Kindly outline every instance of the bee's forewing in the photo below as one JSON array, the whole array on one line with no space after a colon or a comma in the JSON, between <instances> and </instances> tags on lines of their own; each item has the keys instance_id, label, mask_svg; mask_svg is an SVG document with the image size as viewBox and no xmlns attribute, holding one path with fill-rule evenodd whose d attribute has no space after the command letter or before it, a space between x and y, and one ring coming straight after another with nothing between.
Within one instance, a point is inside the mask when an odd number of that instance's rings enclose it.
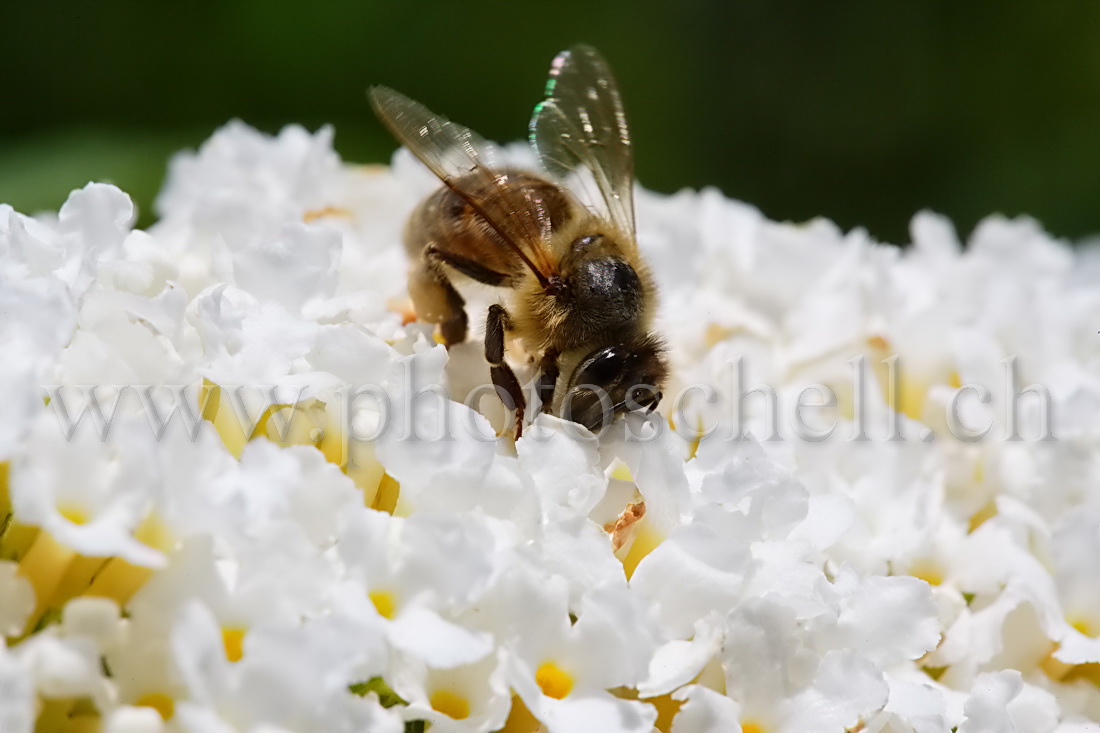
<instances>
[{"instance_id":1,"label":"bee's forewing","mask_svg":"<svg viewBox=\"0 0 1100 733\"><path fill-rule=\"evenodd\" d=\"M551 233L551 207L528 187L507 186L508 174L500 172L499 156L493 147L470 129L452 122L403 95L387 87L373 87L368 94L379 117L395 136L449 187L469 204L544 283L554 275L556 269L547 246Z\"/></svg>"}]
</instances>

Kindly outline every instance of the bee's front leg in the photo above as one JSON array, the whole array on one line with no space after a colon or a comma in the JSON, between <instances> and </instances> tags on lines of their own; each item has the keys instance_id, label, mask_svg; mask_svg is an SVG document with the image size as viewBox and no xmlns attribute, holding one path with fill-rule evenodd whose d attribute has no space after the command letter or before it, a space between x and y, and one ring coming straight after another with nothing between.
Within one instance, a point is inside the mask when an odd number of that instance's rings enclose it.
<instances>
[{"instance_id":1,"label":"bee's front leg","mask_svg":"<svg viewBox=\"0 0 1100 733\"><path fill-rule=\"evenodd\" d=\"M500 396L506 407L516 410L516 440L522 436L523 420L526 402L522 389L512 369L504 360L504 346L505 332L511 328L511 320L505 308L498 304L492 304L488 311L485 339L485 356L491 367L491 376L498 393L503 392Z\"/></svg>"},{"instance_id":2,"label":"bee's front leg","mask_svg":"<svg viewBox=\"0 0 1100 733\"><path fill-rule=\"evenodd\" d=\"M550 349L545 352L540 363L540 374L535 387L541 402L541 412L547 413L551 411L555 392L556 382L559 376L558 354L556 350Z\"/></svg>"}]
</instances>

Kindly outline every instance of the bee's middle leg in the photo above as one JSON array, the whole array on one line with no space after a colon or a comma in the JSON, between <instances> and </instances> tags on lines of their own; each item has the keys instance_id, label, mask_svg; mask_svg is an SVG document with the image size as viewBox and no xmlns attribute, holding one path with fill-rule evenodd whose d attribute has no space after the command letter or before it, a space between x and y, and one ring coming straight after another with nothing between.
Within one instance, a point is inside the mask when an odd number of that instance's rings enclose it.
<instances>
[{"instance_id":1,"label":"bee's middle leg","mask_svg":"<svg viewBox=\"0 0 1100 733\"><path fill-rule=\"evenodd\" d=\"M505 332L510 329L511 322L506 310L500 304L492 304L489 309L486 323L485 346L485 356L490 365L493 384L504 391L513 403L516 415L516 439L520 438L522 434L523 420L526 402L522 389L512 369L504 360L505 350L504 346Z\"/></svg>"},{"instance_id":2,"label":"bee's middle leg","mask_svg":"<svg viewBox=\"0 0 1100 733\"><path fill-rule=\"evenodd\" d=\"M536 389L541 401L541 412L546 413L551 412L555 391L556 382L559 376L559 368L557 360L558 354L555 350L547 350L540 361L540 374L536 385Z\"/></svg>"}]
</instances>

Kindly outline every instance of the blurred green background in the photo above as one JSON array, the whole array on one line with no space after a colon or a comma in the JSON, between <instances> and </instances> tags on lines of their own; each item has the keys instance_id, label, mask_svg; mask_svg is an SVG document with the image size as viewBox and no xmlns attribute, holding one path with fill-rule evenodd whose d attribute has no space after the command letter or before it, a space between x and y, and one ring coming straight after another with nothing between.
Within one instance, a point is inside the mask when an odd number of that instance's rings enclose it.
<instances>
[{"instance_id":1,"label":"blurred green background","mask_svg":"<svg viewBox=\"0 0 1100 733\"><path fill-rule=\"evenodd\" d=\"M846 228L862 225L883 241L905 242L912 213L926 207L951 215L964 234L987 213L1032 214L1057 236L1080 238L1100 230L1100 2L1076 2L838 2L520 3L367 2L5 3L0 57L5 89L0 107L0 199L28 212L59 207L68 191L92 179L113 181L135 196L146 225L171 152L200 144L217 126L235 117L270 132L289 122L336 125L336 147L348 161L386 161L394 145L372 117L363 92L370 83L386 83L496 140L522 136L553 54L579 40L598 46L618 73L634 135L639 181L658 191L713 185L783 221L826 215Z\"/></svg>"}]
</instances>

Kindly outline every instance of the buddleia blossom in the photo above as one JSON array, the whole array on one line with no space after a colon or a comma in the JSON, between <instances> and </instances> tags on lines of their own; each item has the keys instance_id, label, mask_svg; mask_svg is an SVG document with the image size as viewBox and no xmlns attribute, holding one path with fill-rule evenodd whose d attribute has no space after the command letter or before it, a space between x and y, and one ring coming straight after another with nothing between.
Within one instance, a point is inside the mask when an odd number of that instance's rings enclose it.
<instances>
[{"instance_id":1,"label":"buddleia blossom","mask_svg":"<svg viewBox=\"0 0 1100 733\"><path fill-rule=\"evenodd\" d=\"M923 212L912 220L910 247L897 248L823 220L781 225L711 189L665 196L638 190L639 243L662 289L657 328L667 339L673 371L660 412L628 415L597 436L549 414L538 415L515 442L476 337L447 351L409 307L400 232L407 215L438 183L402 150L389 167L347 165L332 149L332 131L288 127L272 138L235 121L172 161L151 228L137 231L130 197L105 183L76 190L57 214L30 216L0 207L0 624L0 731L240 733L259 731L583 731L767 733L988 731L1087 732L1100 720L1099 520L1100 296L1096 251L1055 240L1030 219L989 218L964 242L945 218ZM508 149L517 165L531 165L529 151ZM472 318L493 294L471 295Z\"/></svg>"}]
</instances>

